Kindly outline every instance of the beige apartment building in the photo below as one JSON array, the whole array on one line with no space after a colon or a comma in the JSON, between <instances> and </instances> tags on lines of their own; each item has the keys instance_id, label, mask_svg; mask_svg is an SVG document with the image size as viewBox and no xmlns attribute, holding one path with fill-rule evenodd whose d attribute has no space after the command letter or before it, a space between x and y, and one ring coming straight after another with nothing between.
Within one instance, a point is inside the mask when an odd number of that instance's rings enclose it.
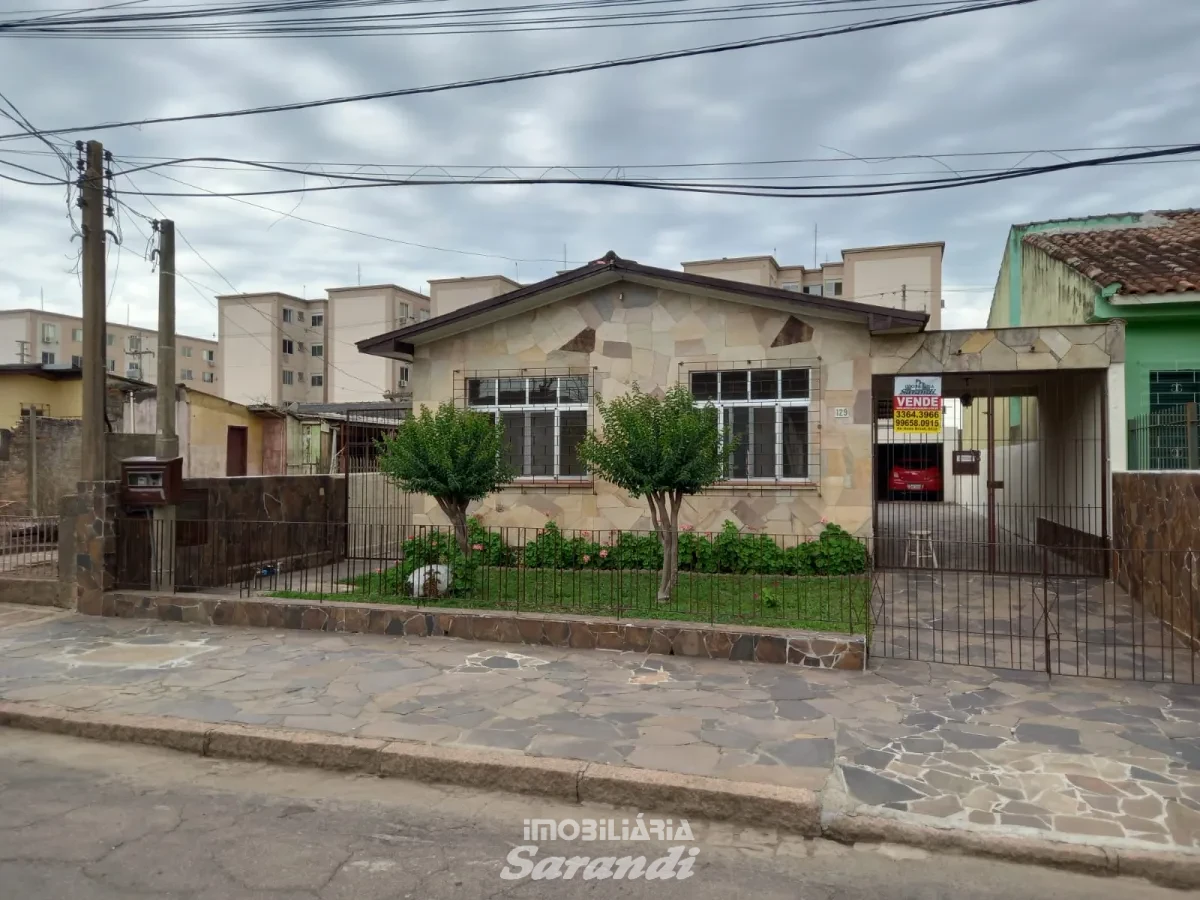
<instances>
[{"instance_id":1,"label":"beige apartment building","mask_svg":"<svg viewBox=\"0 0 1200 900\"><path fill-rule=\"evenodd\" d=\"M82 363L83 322L81 317L33 309L0 310L0 364L36 364L80 367ZM109 322L106 326L106 360L108 370L114 374L155 384L157 380L158 332L152 329ZM220 376L222 356L218 341L180 334L176 335L177 382L196 389L223 396L223 384Z\"/></svg>"},{"instance_id":2,"label":"beige apartment building","mask_svg":"<svg viewBox=\"0 0 1200 900\"><path fill-rule=\"evenodd\" d=\"M702 260L681 263L684 272L769 287L929 314L929 330L938 330L941 326L943 241L847 249L841 250L841 262L827 262L811 268L800 265L782 266L770 255Z\"/></svg>"},{"instance_id":3,"label":"beige apartment building","mask_svg":"<svg viewBox=\"0 0 1200 900\"><path fill-rule=\"evenodd\" d=\"M381 401L407 389L409 367L398 362L357 353L354 342L429 317L430 297L393 284L326 289L327 298L307 299L279 292L219 296L219 340L226 354L222 377L227 386L226 399L245 404L329 403Z\"/></svg>"},{"instance_id":4,"label":"beige apartment building","mask_svg":"<svg viewBox=\"0 0 1200 900\"><path fill-rule=\"evenodd\" d=\"M360 353L355 343L522 289L524 285L501 274L429 280L429 296L394 284L329 288L324 299L306 299L278 292L219 296L219 338L226 359L221 374L226 399L245 404L328 403L381 401L408 394L410 369L407 361ZM813 295L927 313L931 330L941 327L942 242L845 249L841 260L810 268L800 265L782 266L770 255L684 262L683 272Z\"/></svg>"}]
</instances>

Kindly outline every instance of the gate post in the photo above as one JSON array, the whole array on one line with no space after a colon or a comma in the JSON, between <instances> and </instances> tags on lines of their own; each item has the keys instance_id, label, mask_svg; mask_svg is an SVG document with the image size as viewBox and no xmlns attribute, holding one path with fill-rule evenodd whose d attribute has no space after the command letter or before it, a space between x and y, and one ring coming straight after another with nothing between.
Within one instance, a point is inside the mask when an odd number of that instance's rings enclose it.
<instances>
[{"instance_id":1,"label":"gate post","mask_svg":"<svg viewBox=\"0 0 1200 900\"><path fill-rule=\"evenodd\" d=\"M1046 673L1052 676L1050 630L1049 622L1048 587L1048 550L1045 544L1041 545L1041 565L1042 579L1043 633Z\"/></svg>"}]
</instances>

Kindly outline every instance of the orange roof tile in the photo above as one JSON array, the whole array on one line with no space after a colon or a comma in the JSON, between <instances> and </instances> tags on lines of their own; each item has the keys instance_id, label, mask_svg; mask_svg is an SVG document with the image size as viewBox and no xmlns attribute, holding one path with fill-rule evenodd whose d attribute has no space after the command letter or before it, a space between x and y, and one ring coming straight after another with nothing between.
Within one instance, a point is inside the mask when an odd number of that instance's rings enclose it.
<instances>
[{"instance_id":1,"label":"orange roof tile","mask_svg":"<svg viewBox=\"0 0 1200 900\"><path fill-rule=\"evenodd\" d=\"M1184 209L1143 213L1140 224L1125 226L1098 226L1090 230L1076 230L1066 225L1063 230L1027 234L1022 240L1070 266L1101 285L1119 283L1123 294L1158 294L1200 291L1200 209Z\"/></svg>"}]
</instances>

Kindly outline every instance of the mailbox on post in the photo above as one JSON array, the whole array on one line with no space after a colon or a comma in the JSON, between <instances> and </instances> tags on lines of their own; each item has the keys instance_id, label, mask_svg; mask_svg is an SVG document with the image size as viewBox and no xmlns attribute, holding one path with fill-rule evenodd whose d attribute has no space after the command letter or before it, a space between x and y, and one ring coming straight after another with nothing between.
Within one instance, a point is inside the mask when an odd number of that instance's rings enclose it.
<instances>
[{"instance_id":1,"label":"mailbox on post","mask_svg":"<svg viewBox=\"0 0 1200 900\"><path fill-rule=\"evenodd\" d=\"M121 461L121 503L127 509L134 507L158 507L179 504L182 488L182 457L163 459L151 457L132 457Z\"/></svg>"}]
</instances>

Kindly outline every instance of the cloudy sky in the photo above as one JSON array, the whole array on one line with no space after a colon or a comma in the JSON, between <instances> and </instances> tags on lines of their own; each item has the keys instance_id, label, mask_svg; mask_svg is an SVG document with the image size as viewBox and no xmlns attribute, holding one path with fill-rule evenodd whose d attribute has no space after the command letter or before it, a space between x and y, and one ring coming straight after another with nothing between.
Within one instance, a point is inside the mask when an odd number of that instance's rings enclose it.
<instances>
[{"instance_id":1,"label":"cloudy sky","mask_svg":"<svg viewBox=\"0 0 1200 900\"><path fill-rule=\"evenodd\" d=\"M304 162L311 176L241 173L210 168L171 168L163 173L213 192L332 183L320 174L331 163L442 166L621 166L626 174L739 175L801 174L846 179L1021 163L1023 155L867 162L852 158L1183 143L1200 140L1200 71L1194 56L1200 33L1200 3L1193 0L1043 0L1027 5L866 33L531 82L245 118L111 130L96 134L125 166L132 157L216 156ZM154 200L212 267L180 244L179 270L200 286L178 285L180 330L204 336L216 332L215 293L272 290L317 296L333 286L386 282L426 291L428 279L499 272L529 282L612 249L628 258L673 268L686 259L772 253L783 263L812 263L815 224L821 260L837 258L841 247L945 240L946 327L982 325L1010 223L1106 212L1200 205L1200 155L1195 161L1086 170L942 192L856 199L727 198L585 186L432 186L327 192L297 197L250 198L265 210L224 198ZM51 128L269 104L450 81L699 45L862 19L861 15L513 34L344 38L141 41L0 38L0 88L38 127ZM44 306L77 314L81 303L62 189L0 183L0 307ZM109 257L110 319L154 326L156 278L144 258L144 224L126 210L120 221L125 247ZM815 158L842 157L843 162L652 172L639 165ZM10 151L45 149L31 140L0 142L0 159L56 172L50 157ZM117 189L191 190L146 171ZM74 0L9 0L22 9L64 9ZM148 198L129 196L129 205L148 216L160 215ZM283 212L375 236L360 236L283 216ZM441 8L499 5L500 1L449 0ZM1023 164L1052 163L1056 157L1039 153Z\"/></svg>"}]
</instances>

